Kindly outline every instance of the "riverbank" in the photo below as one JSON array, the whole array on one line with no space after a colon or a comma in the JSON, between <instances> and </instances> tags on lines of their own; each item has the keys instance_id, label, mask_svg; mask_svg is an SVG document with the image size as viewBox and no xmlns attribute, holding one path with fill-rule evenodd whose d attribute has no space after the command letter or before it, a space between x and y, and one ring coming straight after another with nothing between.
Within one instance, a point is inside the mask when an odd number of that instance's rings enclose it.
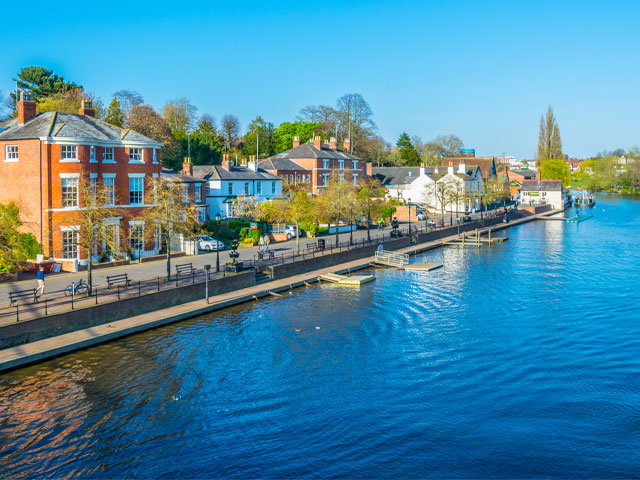
<instances>
[{"instance_id":1,"label":"riverbank","mask_svg":"<svg viewBox=\"0 0 640 480\"><path fill-rule=\"evenodd\" d=\"M107 323L6 349L0 351L0 371L11 369L48 358L108 341L124 336L239 304L291 290L300 287L304 287L317 281L318 276L328 273L348 273L370 267L372 260L371 255L366 257L274 280L270 282L221 294L211 298L209 305L205 304L203 299L177 305L158 311L154 311ZM407 246L394 251L412 255L440 247L457 237L457 233L431 241ZM505 224L501 223L479 229L483 231L490 229L494 231L505 229L535 220L540 216L550 215L558 212L552 211L537 215L530 215Z\"/></svg>"}]
</instances>

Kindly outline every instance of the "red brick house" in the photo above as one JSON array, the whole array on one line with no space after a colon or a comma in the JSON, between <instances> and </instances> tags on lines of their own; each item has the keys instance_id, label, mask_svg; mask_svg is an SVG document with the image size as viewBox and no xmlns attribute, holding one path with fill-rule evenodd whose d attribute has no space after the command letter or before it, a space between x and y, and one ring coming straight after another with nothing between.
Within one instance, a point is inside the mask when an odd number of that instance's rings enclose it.
<instances>
[{"instance_id":1,"label":"red brick house","mask_svg":"<svg viewBox=\"0 0 640 480\"><path fill-rule=\"evenodd\" d=\"M158 241L149 240L144 234L146 227L140 217L146 207L145 199L155 177L161 174L162 169L158 153L162 145L134 131L113 126L95 118L95 111L89 102L83 102L78 114L51 112L36 114L36 105L27 92L22 92L17 117L3 125L0 131L0 203L16 202L20 207L25 230L32 232L43 246L44 256L59 259L67 269L72 261L85 259L85 254L77 246L79 231L77 220L83 203L79 190L79 182L83 180L102 184L111 195L112 205L122 211L121 216L109 220L105 227L112 228L122 244L142 254L151 254L159 250Z\"/></svg>"},{"instance_id":2,"label":"red brick house","mask_svg":"<svg viewBox=\"0 0 640 480\"><path fill-rule=\"evenodd\" d=\"M349 153L350 149L349 139L344 141L343 150L337 149L335 138L331 138L330 143L323 143L318 135L312 142L300 144L299 137L294 137L293 148L258 163L260 168L283 179L284 184L298 184L303 183L308 184L310 193L317 194L323 187L327 185L331 176L335 174L341 180L351 182L355 185L363 178L371 174L364 160Z\"/></svg>"}]
</instances>

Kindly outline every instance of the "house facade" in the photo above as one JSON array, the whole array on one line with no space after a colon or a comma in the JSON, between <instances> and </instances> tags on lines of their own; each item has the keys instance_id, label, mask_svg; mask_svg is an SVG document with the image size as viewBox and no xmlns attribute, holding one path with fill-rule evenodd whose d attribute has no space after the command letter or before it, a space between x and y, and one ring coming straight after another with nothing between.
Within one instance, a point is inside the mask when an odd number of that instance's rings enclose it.
<instances>
[{"instance_id":1,"label":"house facade","mask_svg":"<svg viewBox=\"0 0 640 480\"><path fill-rule=\"evenodd\" d=\"M162 169L161 176L162 178L171 182L176 182L181 185L182 193L182 199L183 203L195 207L197 216L199 221L205 223L208 219L206 197L206 180L194 176L193 165L188 157L184 159L182 171L178 172L165 168Z\"/></svg>"},{"instance_id":2,"label":"house facade","mask_svg":"<svg viewBox=\"0 0 640 480\"><path fill-rule=\"evenodd\" d=\"M78 246L80 231L78 219L81 214L84 201L79 192L80 182L103 185L111 200L110 206L120 209L120 215L105 222L105 228L112 228L114 235L126 248L143 254L158 251L158 245L146 237L144 221L140 220L143 214L148 191L152 188L153 180L161 174L159 151L162 145L134 131L113 126L95 118L95 111L89 102L83 102L78 114L51 112L36 114L36 105L27 92L22 92L18 107L18 116L6 124L0 133L0 203L16 202L20 207L24 229L34 234L43 247L45 257L52 257L61 262L66 270L70 263L86 260L86 255Z\"/></svg>"},{"instance_id":3,"label":"house facade","mask_svg":"<svg viewBox=\"0 0 640 480\"><path fill-rule=\"evenodd\" d=\"M555 209L561 209L563 210L569 206L568 196L567 192L564 188L561 181L557 180L524 180L520 192L520 201L523 206L532 206L550 204Z\"/></svg>"},{"instance_id":4,"label":"house facade","mask_svg":"<svg viewBox=\"0 0 640 480\"><path fill-rule=\"evenodd\" d=\"M328 184L333 175L341 181L346 181L357 185L360 180L367 176L367 164L359 157L350 154L350 140L345 140L342 151L336 148L336 140L332 137L328 143L323 143L320 137L316 136L312 142L300 144L299 137L295 136L293 144L293 148L262 161L259 164L260 168L281 178L285 184L307 184L309 193L316 195Z\"/></svg>"},{"instance_id":5,"label":"house facade","mask_svg":"<svg viewBox=\"0 0 640 480\"><path fill-rule=\"evenodd\" d=\"M224 155L222 165L193 166L192 172L195 177L203 179L205 187L206 211L209 219L214 219L217 213L222 217L229 217L234 215L232 209L233 203L237 198L252 197L261 202L282 196L282 179L275 175L258 167L255 161L248 162L246 166L234 166L228 155Z\"/></svg>"},{"instance_id":6,"label":"house facade","mask_svg":"<svg viewBox=\"0 0 640 480\"><path fill-rule=\"evenodd\" d=\"M512 200L519 200L520 195L520 191L522 184L525 180L531 180L536 178L536 172L532 170L508 170L506 171L508 186L509 184L510 195Z\"/></svg>"}]
</instances>

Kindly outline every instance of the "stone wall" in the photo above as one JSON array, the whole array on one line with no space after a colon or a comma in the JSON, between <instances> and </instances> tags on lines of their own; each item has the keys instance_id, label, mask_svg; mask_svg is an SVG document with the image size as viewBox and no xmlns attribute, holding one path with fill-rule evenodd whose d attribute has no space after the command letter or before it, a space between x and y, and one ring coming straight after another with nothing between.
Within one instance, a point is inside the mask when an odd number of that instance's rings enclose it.
<instances>
[{"instance_id":1,"label":"stone wall","mask_svg":"<svg viewBox=\"0 0 640 480\"><path fill-rule=\"evenodd\" d=\"M111 302L27 321L7 325L0 327L0 348L5 348L39 340L142 314L201 299L205 298L205 283L203 282L124 299L119 301ZM256 285L254 270L209 281L209 295L212 296Z\"/></svg>"}]
</instances>

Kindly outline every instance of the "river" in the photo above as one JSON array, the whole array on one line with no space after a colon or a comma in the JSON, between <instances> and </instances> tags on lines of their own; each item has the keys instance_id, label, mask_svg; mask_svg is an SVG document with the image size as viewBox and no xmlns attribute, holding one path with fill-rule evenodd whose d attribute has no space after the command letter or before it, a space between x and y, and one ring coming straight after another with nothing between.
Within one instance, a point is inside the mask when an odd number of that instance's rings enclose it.
<instances>
[{"instance_id":1,"label":"river","mask_svg":"<svg viewBox=\"0 0 640 480\"><path fill-rule=\"evenodd\" d=\"M343 478L632 478L640 475L640 201L599 194L593 218L578 224L536 221L506 231L509 241L483 248L447 247L419 257L415 261L443 262L444 268L428 273L376 270L376 281L357 289L325 285L296 290L286 296L247 304L122 339L3 374L0 380L0 478L282 478L286 477Z\"/></svg>"}]
</instances>

